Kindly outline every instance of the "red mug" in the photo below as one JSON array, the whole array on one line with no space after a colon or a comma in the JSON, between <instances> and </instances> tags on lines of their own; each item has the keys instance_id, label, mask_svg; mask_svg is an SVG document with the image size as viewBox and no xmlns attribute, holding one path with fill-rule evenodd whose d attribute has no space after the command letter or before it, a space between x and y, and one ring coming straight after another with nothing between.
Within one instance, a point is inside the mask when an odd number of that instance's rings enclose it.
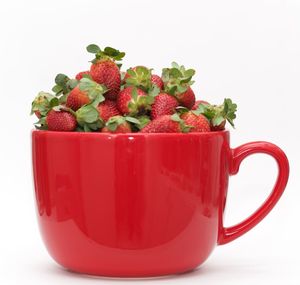
<instances>
[{"instance_id":1,"label":"red mug","mask_svg":"<svg viewBox=\"0 0 300 285\"><path fill-rule=\"evenodd\" d=\"M289 168L287 157L281 149L269 142L252 142L233 149L229 147L229 131L202 133L176 134L131 134L73 133L42 131L33 131L32 138L33 169L38 218L42 237L51 256L64 267L75 272L96 275L126 277L142 277L164 275L190 271L205 261L216 245L225 244L237 238L251 229L267 215L277 202L284 190L288 180ZM232 227L223 227L223 218L229 176L237 173L241 162L245 157L255 153L264 153L272 156L278 164L278 176L271 194L257 211L244 221Z\"/></svg>"}]
</instances>

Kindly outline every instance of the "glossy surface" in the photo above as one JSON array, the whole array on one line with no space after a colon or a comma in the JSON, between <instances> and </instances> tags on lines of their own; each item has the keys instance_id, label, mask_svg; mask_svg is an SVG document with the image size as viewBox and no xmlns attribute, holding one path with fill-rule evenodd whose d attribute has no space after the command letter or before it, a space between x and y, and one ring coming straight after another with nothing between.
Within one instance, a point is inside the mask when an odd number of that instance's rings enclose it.
<instances>
[{"instance_id":1,"label":"glossy surface","mask_svg":"<svg viewBox=\"0 0 300 285\"><path fill-rule=\"evenodd\" d=\"M66 268L83 273L111 276L152 276L177 273L191 270L206 260L217 243L222 244L232 240L250 229L266 215L281 195L287 181L288 171L288 163L283 153L276 146L266 143L255 143L246 145L232 151L229 146L229 132L222 132L191 134L132 134L66 133L34 131L32 135L34 180L39 224L43 238L49 252L56 261ZM231 228L223 229L222 222L229 175L236 173L241 159L254 152L265 152L276 157L280 167L280 176L270 198L258 212L240 225Z\"/></svg>"}]
</instances>

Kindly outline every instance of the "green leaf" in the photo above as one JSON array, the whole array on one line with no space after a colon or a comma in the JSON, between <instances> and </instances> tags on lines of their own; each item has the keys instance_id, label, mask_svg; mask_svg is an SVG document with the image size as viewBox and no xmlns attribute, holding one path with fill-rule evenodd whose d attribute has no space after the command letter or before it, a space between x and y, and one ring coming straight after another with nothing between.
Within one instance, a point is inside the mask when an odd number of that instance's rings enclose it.
<instances>
[{"instance_id":1,"label":"green leaf","mask_svg":"<svg viewBox=\"0 0 300 285\"><path fill-rule=\"evenodd\" d=\"M133 117L127 116L125 118L126 121L139 125L140 125L140 121L137 119Z\"/></svg>"},{"instance_id":2,"label":"green leaf","mask_svg":"<svg viewBox=\"0 0 300 285\"><path fill-rule=\"evenodd\" d=\"M171 116L171 120L178 122L182 122L182 120L179 115L180 114L176 113Z\"/></svg>"},{"instance_id":3,"label":"green leaf","mask_svg":"<svg viewBox=\"0 0 300 285\"><path fill-rule=\"evenodd\" d=\"M78 84L78 80L74 79L70 79L69 81L68 79L67 85L71 90L75 88ZM85 78L87 77L82 76Z\"/></svg>"},{"instance_id":4,"label":"green leaf","mask_svg":"<svg viewBox=\"0 0 300 285\"><path fill-rule=\"evenodd\" d=\"M59 105L59 99L56 97L55 97L51 99L49 103L50 108L52 108Z\"/></svg>"},{"instance_id":5,"label":"green leaf","mask_svg":"<svg viewBox=\"0 0 300 285\"><path fill-rule=\"evenodd\" d=\"M86 123L92 123L96 122L99 118L99 114L97 109L92 105L85 105L76 111L76 117L79 124L79 125L83 126L85 122Z\"/></svg>"},{"instance_id":6,"label":"green leaf","mask_svg":"<svg viewBox=\"0 0 300 285\"><path fill-rule=\"evenodd\" d=\"M149 96L156 97L160 92L160 90L158 86L154 84L153 84L151 88L148 93Z\"/></svg>"},{"instance_id":7,"label":"green leaf","mask_svg":"<svg viewBox=\"0 0 300 285\"><path fill-rule=\"evenodd\" d=\"M220 115L215 117L212 119L212 124L213 126L217 126L221 125L223 121L225 121L224 117Z\"/></svg>"},{"instance_id":8,"label":"green leaf","mask_svg":"<svg viewBox=\"0 0 300 285\"><path fill-rule=\"evenodd\" d=\"M87 46L86 49L89 53L97 54L97 53L101 51L101 49L95 44L91 44Z\"/></svg>"},{"instance_id":9,"label":"green leaf","mask_svg":"<svg viewBox=\"0 0 300 285\"><path fill-rule=\"evenodd\" d=\"M60 73L58 74L57 74L55 78L55 82L56 84L61 86L65 84L66 84L66 83L69 79L69 77L67 75Z\"/></svg>"},{"instance_id":10,"label":"green leaf","mask_svg":"<svg viewBox=\"0 0 300 285\"><path fill-rule=\"evenodd\" d=\"M55 95L59 95L63 90L63 88L61 86L57 85L55 85L52 89L53 92L57 94Z\"/></svg>"},{"instance_id":11,"label":"green leaf","mask_svg":"<svg viewBox=\"0 0 300 285\"><path fill-rule=\"evenodd\" d=\"M134 101L136 102L138 97L138 93L137 88L133 87L131 91L131 95Z\"/></svg>"}]
</instances>

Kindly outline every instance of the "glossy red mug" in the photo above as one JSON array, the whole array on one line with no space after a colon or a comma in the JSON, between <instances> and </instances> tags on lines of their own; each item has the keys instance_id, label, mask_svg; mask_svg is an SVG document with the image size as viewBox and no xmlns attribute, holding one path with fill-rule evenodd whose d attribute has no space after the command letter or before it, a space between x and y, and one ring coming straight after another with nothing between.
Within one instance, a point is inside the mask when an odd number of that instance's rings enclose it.
<instances>
[{"instance_id":1,"label":"glossy red mug","mask_svg":"<svg viewBox=\"0 0 300 285\"><path fill-rule=\"evenodd\" d=\"M33 171L39 224L44 242L51 256L64 267L73 271L88 274L108 276L141 277L171 274L192 270L205 261L216 245L226 244L250 230L266 216L274 206L283 192L287 182L289 173L289 166L287 158L281 149L269 142L252 142L233 149L229 147L229 131L205 133L175 134L131 134L73 133L42 131L33 131L32 136ZM241 160L254 153L264 153L272 156L277 163L279 171L272 193L255 213L241 223L227 228L223 226L223 214L226 200L229 175L237 174Z\"/></svg>"}]
</instances>

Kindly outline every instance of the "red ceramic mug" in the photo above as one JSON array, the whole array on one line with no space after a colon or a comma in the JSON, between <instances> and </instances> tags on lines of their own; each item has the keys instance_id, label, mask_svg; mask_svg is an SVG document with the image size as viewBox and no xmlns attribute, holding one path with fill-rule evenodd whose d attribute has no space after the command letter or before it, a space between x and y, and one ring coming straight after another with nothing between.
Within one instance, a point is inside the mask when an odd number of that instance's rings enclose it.
<instances>
[{"instance_id":1,"label":"red ceramic mug","mask_svg":"<svg viewBox=\"0 0 300 285\"><path fill-rule=\"evenodd\" d=\"M220 245L230 242L248 231L264 218L277 202L284 190L288 179L289 169L288 161L283 151L273 144L265 142L255 142L246 144L234 149L229 148L229 131L205 133L175 134L128 134L72 133L41 131L33 131L32 136L34 181L40 229L47 248L52 257L64 267L77 272L97 275L146 277L184 272L195 268L205 261L216 245ZM279 173L272 193L257 211L243 222L228 228L223 227L223 217L229 176L237 173L241 162L245 157L255 153L264 153L274 157L278 165Z\"/></svg>"}]
</instances>

